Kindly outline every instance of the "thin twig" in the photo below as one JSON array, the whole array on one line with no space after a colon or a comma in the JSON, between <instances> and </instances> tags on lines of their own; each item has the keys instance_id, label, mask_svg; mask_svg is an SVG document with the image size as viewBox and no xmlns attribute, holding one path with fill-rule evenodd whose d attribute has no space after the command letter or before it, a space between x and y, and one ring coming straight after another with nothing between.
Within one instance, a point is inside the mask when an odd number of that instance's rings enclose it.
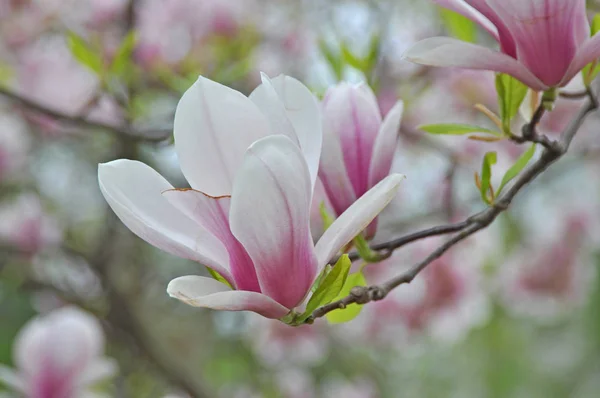
<instances>
[{"instance_id":1,"label":"thin twig","mask_svg":"<svg viewBox=\"0 0 600 398\"><path fill-rule=\"evenodd\" d=\"M490 225L502 212L506 211L517 194L526 186L566 153L575 135L588 115L598 107L598 102L595 96L590 92L589 99L580 111L563 132L560 139L545 147L539 159L533 163L514 179L513 184L499 196L493 205L459 223L436 227L424 230L372 248L376 250L379 247L389 252L408 243L429 237L446 233L456 233L452 237L440 246L422 261L414 265L407 271L379 285L374 285L365 287L357 286L352 289L349 295L339 300L316 309L306 322L311 324L317 318L324 316L329 312L338 309L342 309L353 303L362 304L383 299L390 291L403 284L409 283L430 264L455 245L472 235ZM534 117L531 123L537 124L545 112L540 111L538 116ZM528 128L535 134L535 125Z\"/></svg>"},{"instance_id":2,"label":"thin twig","mask_svg":"<svg viewBox=\"0 0 600 398\"><path fill-rule=\"evenodd\" d=\"M3 96L15 103L26 108L31 111L43 114L59 121L84 128L99 129L118 135L126 136L136 141L156 142L160 142L168 139L171 134L171 130L157 130L139 131L127 127L117 126L91 120L81 116L74 116L51 109L43 105L29 99L23 97L5 88L0 86L0 96Z\"/></svg>"}]
</instances>

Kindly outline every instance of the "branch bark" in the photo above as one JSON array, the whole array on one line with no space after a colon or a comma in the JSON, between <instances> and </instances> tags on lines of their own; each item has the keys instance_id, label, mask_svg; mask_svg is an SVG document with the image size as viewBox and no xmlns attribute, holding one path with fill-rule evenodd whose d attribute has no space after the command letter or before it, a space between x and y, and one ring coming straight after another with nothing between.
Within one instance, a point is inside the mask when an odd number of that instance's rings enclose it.
<instances>
[{"instance_id":1,"label":"branch bark","mask_svg":"<svg viewBox=\"0 0 600 398\"><path fill-rule=\"evenodd\" d=\"M454 235L420 262L414 265L407 271L381 284L364 287L358 286L353 288L350 294L342 299L316 309L306 322L311 324L317 318L321 317L334 310L344 308L351 303L364 304L385 298L390 291L403 284L409 283L432 262L439 258L451 248L475 233L489 226L500 214L508 209L513 200L520 191L549 167L563 156L567 152L574 137L588 115L598 108L598 99L589 91L589 98L576 116L570 123L557 141L543 140L544 149L540 157L513 180L513 184L497 198L493 205L459 223L438 226L404 236L389 242L373 246L372 250L383 250L387 254L409 243L429 237L454 233ZM539 111L538 117L534 118L530 124L524 126L524 142L539 142L539 136L535 132L535 127L543 115L543 111ZM356 254L351 257L356 260Z\"/></svg>"}]
</instances>

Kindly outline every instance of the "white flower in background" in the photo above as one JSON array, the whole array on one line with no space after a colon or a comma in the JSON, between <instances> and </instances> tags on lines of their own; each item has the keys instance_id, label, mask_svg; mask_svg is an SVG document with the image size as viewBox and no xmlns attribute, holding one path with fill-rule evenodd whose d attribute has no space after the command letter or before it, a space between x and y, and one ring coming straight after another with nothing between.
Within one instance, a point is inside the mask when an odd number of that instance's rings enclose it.
<instances>
[{"instance_id":1,"label":"white flower in background","mask_svg":"<svg viewBox=\"0 0 600 398\"><path fill-rule=\"evenodd\" d=\"M114 361L103 356L104 340L101 326L95 318L76 308L66 307L35 318L25 325L15 340L13 350L13 359L16 369L14 370L0 365L0 381L15 391L28 398L96 398L103 395L88 390L96 383L112 376L117 371Z\"/></svg>"}]
</instances>

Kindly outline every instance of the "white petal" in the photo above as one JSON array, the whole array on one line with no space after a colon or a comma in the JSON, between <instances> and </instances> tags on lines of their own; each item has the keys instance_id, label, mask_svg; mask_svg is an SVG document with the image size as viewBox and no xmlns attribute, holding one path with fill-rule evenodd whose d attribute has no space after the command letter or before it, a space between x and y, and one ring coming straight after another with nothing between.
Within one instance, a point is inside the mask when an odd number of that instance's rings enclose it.
<instances>
[{"instance_id":1,"label":"white petal","mask_svg":"<svg viewBox=\"0 0 600 398\"><path fill-rule=\"evenodd\" d=\"M402 101L398 101L387 114L381 126L375 141L369 169L369 187L373 186L384 178L389 174L397 147L397 141L400 124L404 106Z\"/></svg>"},{"instance_id":2,"label":"white petal","mask_svg":"<svg viewBox=\"0 0 600 398\"><path fill-rule=\"evenodd\" d=\"M394 197L401 181L405 177L399 174L392 174L383 180L361 197L339 217L334 222L325 232L321 238L317 243L315 248L319 264L319 268L323 266L348 243L362 231L367 227L369 223L373 220Z\"/></svg>"},{"instance_id":3,"label":"white petal","mask_svg":"<svg viewBox=\"0 0 600 398\"><path fill-rule=\"evenodd\" d=\"M321 112L319 104L315 96L311 93L309 89L296 79L285 75L281 75L269 81L277 93L287 113L287 117L294 129L300 146L307 162L311 178L312 186L314 186L319 165L319 159L321 154L322 136L322 127ZM252 93L251 98L256 97L263 104L258 106L264 111L264 106L269 104L264 99L267 91L263 79L263 85L260 86Z\"/></svg>"},{"instance_id":4,"label":"white petal","mask_svg":"<svg viewBox=\"0 0 600 398\"><path fill-rule=\"evenodd\" d=\"M402 56L415 63L432 66L488 70L509 74L518 79L531 88L542 91L548 88L523 65L513 58L505 54L477 45L446 37L433 37L418 42Z\"/></svg>"},{"instance_id":5,"label":"white petal","mask_svg":"<svg viewBox=\"0 0 600 398\"><path fill-rule=\"evenodd\" d=\"M0 385L4 385L14 391L19 392L26 393L26 387L22 377L13 370L5 366L0 364Z\"/></svg>"},{"instance_id":6,"label":"white petal","mask_svg":"<svg viewBox=\"0 0 600 398\"><path fill-rule=\"evenodd\" d=\"M232 233L245 247L254 264L262 292L290 309L301 303L313 280L316 272L316 259L310 229L310 209L312 201L311 183L305 159L297 146L285 136L275 135L256 141L248 150L239 174L234 183L230 214L230 224Z\"/></svg>"},{"instance_id":7,"label":"white petal","mask_svg":"<svg viewBox=\"0 0 600 398\"><path fill-rule=\"evenodd\" d=\"M274 134L282 134L288 137L295 143L299 145L298 138L294 128L287 114L285 107L279 95L273 86L271 79L266 74L261 73L262 84L257 87L250 95L249 97L266 116L271 124L271 129Z\"/></svg>"},{"instance_id":8,"label":"white petal","mask_svg":"<svg viewBox=\"0 0 600 398\"><path fill-rule=\"evenodd\" d=\"M148 166L140 162L128 160L117 160L99 166L98 172L101 191L111 207L124 224L135 234L149 243L167 252L177 256L194 260L214 268L219 272L227 272L228 257L225 249L218 239L172 206L161 192L174 188L161 175Z\"/></svg>"},{"instance_id":9,"label":"white petal","mask_svg":"<svg viewBox=\"0 0 600 398\"><path fill-rule=\"evenodd\" d=\"M172 280L167 287L167 291L170 296L178 299L192 306L208 308L219 310L238 311L252 311L269 318L280 318L286 315L289 310L269 297L259 293L254 292L230 290L227 286L213 279L199 276L184 276Z\"/></svg>"},{"instance_id":10,"label":"white petal","mask_svg":"<svg viewBox=\"0 0 600 398\"><path fill-rule=\"evenodd\" d=\"M183 173L193 188L213 196L230 195L233 179L243 159L243 155L252 142L272 133L268 121L252 101L239 92L200 76L182 97L177 107L174 123L174 132L175 146Z\"/></svg>"},{"instance_id":11,"label":"white petal","mask_svg":"<svg viewBox=\"0 0 600 398\"><path fill-rule=\"evenodd\" d=\"M112 377L117 373L118 368L116 360L105 358L98 358L98 359L89 364L80 376L78 380L78 386L81 388L92 385L98 382L103 381Z\"/></svg>"}]
</instances>

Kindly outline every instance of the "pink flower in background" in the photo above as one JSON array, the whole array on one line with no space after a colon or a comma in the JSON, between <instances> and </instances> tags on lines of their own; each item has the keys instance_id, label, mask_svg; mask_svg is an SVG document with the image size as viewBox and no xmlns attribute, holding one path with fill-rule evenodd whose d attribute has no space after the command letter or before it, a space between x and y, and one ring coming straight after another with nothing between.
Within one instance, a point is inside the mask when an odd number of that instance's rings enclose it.
<instances>
[{"instance_id":1,"label":"pink flower in background","mask_svg":"<svg viewBox=\"0 0 600 398\"><path fill-rule=\"evenodd\" d=\"M0 111L0 182L15 176L27 164L27 157L30 149L31 143L24 124L19 118L4 112Z\"/></svg>"},{"instance_id":2,"label":"pink flower in background","mask_svg":"<svg viewBox=\"0 0 600 398\"><path fill-rule=\"evenodd\" d=\"M49 246L58 244L62 238L62 230L56 220L45 212L38 197L32 194L22 194L11 202L3 202L0 207L0 241L4 241L7 244L13 245L21 251L25 253L35 253Z\"/></svg>"},{"instance_id":3,"label":"pink flower in background","mask_svg":"<svg viewBox=\"0 0 600 398\"><path fill-rule=\"evenodd\" d=\"M319 323L291 328L280 322L275 322L262 318L257 317L252 319L252 323L247 334L256 356L267 366L274 369L297 366L305 368L311 366L317 366L325 362L329 356L329 337L323 328L325 324Z\"/></svg>"},{"instance_id":4,"label":"pink flower in background","mask_svg":"<svg viewBox=\"0 0 600 398\"><path fill-rule=\"evenodd\" d=\"M426 39L416 44L403 55L413 62L427 65L490 70L512 75L533 89L539 91L568 84L571 79L588 64L600 57L600 35L590 38L590 26L586 16L586 0L433 0L437 4L460 13L478 23L494 37L500 45L500 51L496 51L477 45L446 37L435 37Z\"/></svg>"},{"instance_id":5,"label":"pink flower in background","mask_svg":"<svg viewBox=\"0 0 600 398\"><path fill-rule=\"evenodd\" d=\"M144 66L152 66L163 63L170 64L175 64L181 61L196 47L202 44L204 39L212 35L230 36L235 34L243 20L248 20L248 11L252 8L253 1L239 0L173 0L166 2L162 0L146 0L140 8L138 24L138 45L136 51L136 57Z\"/></svg>"},{"instance_id":6,"label":"pink flower in background","mask_svg":"<svg viewBox=\"0 0 600 398\"><path fill-rule=\"evenodd\" d=\"M104 349L104 340L101 326L95 318L76 308L65 307L49 314L37 317L25 325L15 340L13 351L13 357L16 371L0 365L0 380L15 391L29 398L89 398L103 396L88 389L96 383L112 376L117 368L113 361L102 356Z\"/></svg>"},{"instance_id":7,"label":"pink flower in background","mask_svg":"<svg viewBox=\"0 0 600 398\"><path fill-rule=\"evenodd\" d=\"M533 249L527 248L519 252L517 257L503 268L501 276L503 280L502 288L506 304L513 311L521 314L545 317L551 317L578 303L582 302L587 290L586 285L590 279L590 269L586 266L590 264L581 258L582 248L584 244L588 230L587 222L583 215L570 215L565 219L565 224L559 234L553 241L546 242L540 250L536 250L537 256L525 256L525 252L530 253Z\"/></svg>"},{"instance_id":8,"label":"pink flower in background","mask_svg":"<svg viewBox=\"0 0 600 398\"><path fill-rule=\"evenodd\" d=\"M47 108L72 116L76 116L94 96L99 87L99 79L93 72L74 59L66 45L64 37L52 36L43 38L24 49L18 55L18 72L15 88L23 96ZM37 117L37 121L51 129L54 125L53 119L45 117Z\"/></svg>"},{"instance_id":9,"label":"pink flower in background","mask_svg":"<svg viewBox=\"0 0 600 398\"><path fill-rule=\"evenodd\" d=\"M231 287L210 278L198 276L185 276L172 280L167 289L170 295L194 306L236 311L249 310L270 318L280 318L302 303L321 268L346 244L362 231L393 197L402 177L392 174L355 202L323 235L315 246L310 235L310 210L321 150L321 119L318 104L308 89L295 79L281 76L271 81L263 75L263 83L248 98L236 91L201 77L184 95L177 107L174 126L175 145L182 171L193 189L177 190L151 168L139 162L119 160L99 166L99 180L102 193L121 220L136 234L150 243L172 254L197 261L218 272Z\"/></svg>"},{"instance_id":10,"label":"pink flower in background","mask_svg":"<svg viewBox=\"0 0 600 398\"><path fill-rule=\"evenodd\" d=\"M320 166L319 176L336 215L342 214L352 203L389 174L396 149L399 125L403 109L403 102L398 100L383 121L375 96L367 85L353 85L346 83L341 83L328 90L323 101L323 153ZM374 221L367 230L367 236L372 237L377 229Z\"/></svg>"}]
</instances>

